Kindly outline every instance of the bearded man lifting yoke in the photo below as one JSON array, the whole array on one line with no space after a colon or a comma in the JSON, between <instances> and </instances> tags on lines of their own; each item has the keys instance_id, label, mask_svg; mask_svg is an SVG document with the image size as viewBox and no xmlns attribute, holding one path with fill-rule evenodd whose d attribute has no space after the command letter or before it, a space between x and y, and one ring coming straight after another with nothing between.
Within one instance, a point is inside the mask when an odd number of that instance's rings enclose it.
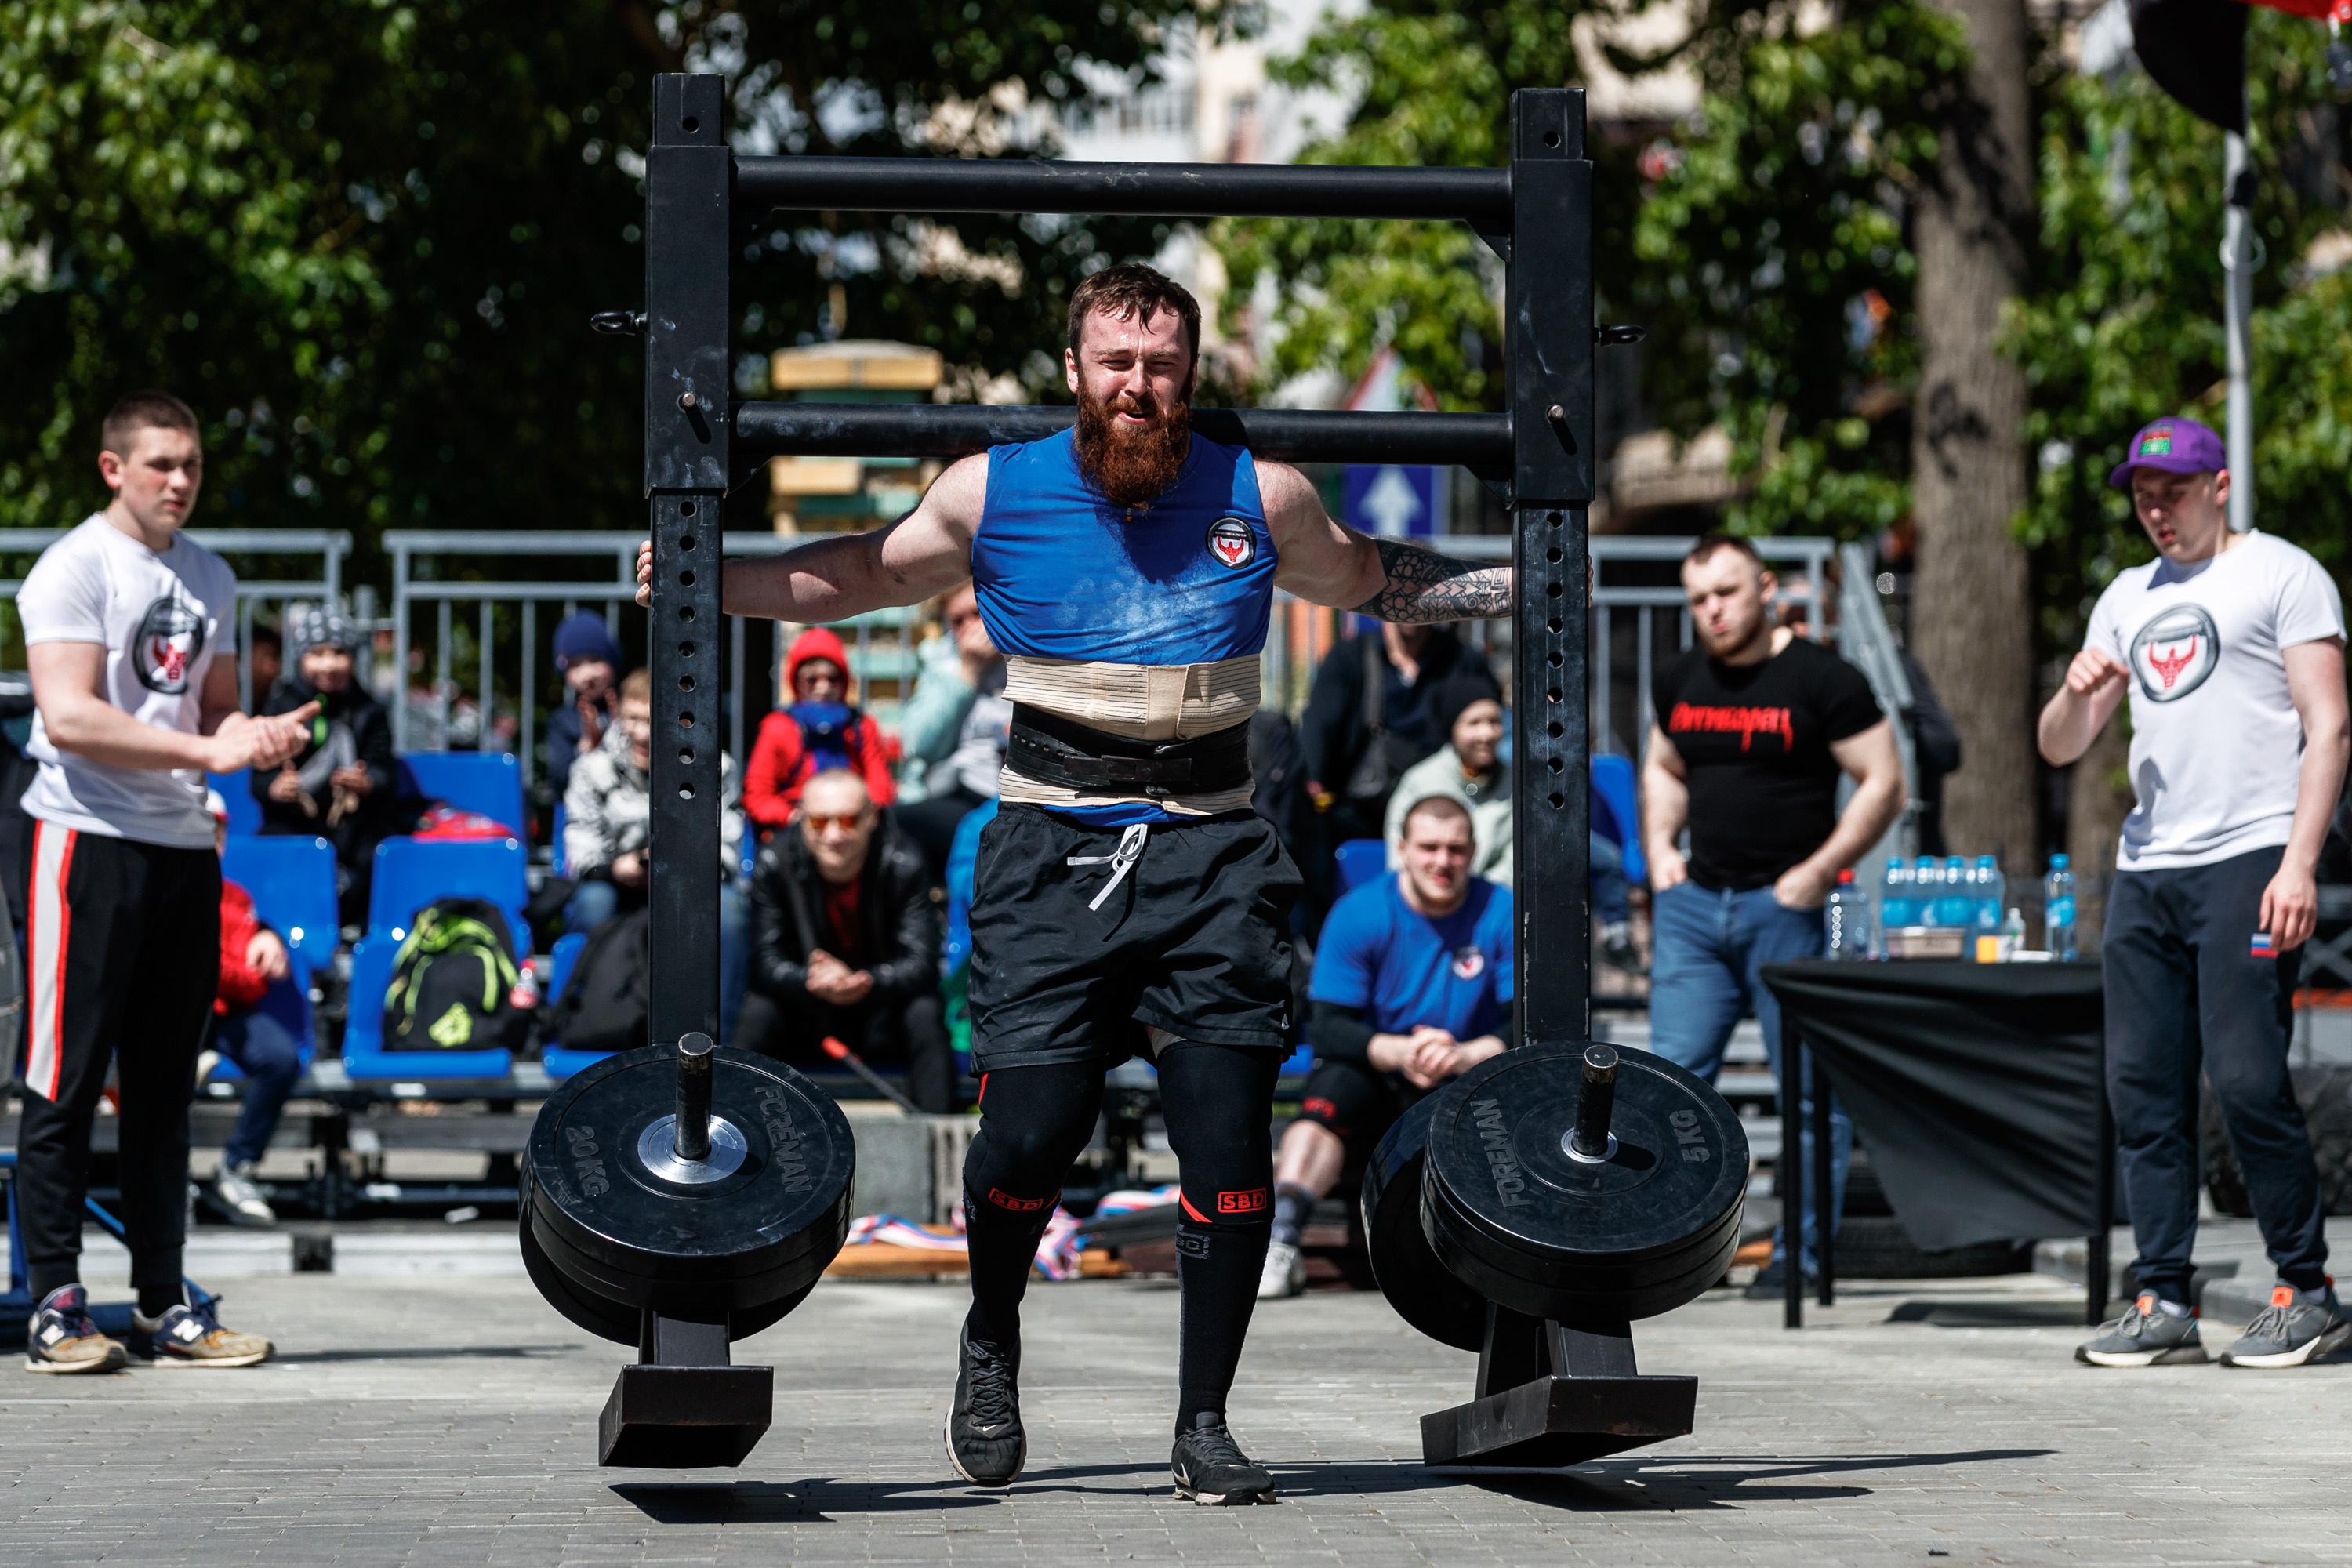
<instances>
[{"instance_id":1,"label":"bearded man lifting yoke","mask_svg":"<svg viewBox=\"0 0 2352 1568\"><path fill-rule=\"evenodd\" d=\"M1300 879L1270 826L1251 815L1246 740L1274 591L1400 623L1506 616L1511 573L1355 532L1332 520L1298 471L1192 434L1188 408L1198 369L1199 307L1188 291L1148 267L1129 264L1094 274L1072 293L1065 373L1078 406L1073 431L966 458L946 469L909 516L877 531L824 539L777 558L729 562L722 591L727 613L818 624L925 599L971 579L1015 705L998 816L982 835L976 868L970 997L983 1115L964 1173L973 1297L946 1436L954 1468L975 1485L1008 1485L1026 1458L1017 1398L1020 1304L1036 1249L1072 1161L1092 1136L1108 1068L1135 1054L1153 1059L1181 1173L1180 1392L1172 1466L1178 1489L1201 1502L1272 1501L1272 1476L1243 1454L1225 1426L1225 1404L1251 1314L1272 1220L1270 1114L1277 1068L1290 1043L1288 920ZM639 555L640 603L649 599L650 547Z\"/></svg>"}]
</instances>

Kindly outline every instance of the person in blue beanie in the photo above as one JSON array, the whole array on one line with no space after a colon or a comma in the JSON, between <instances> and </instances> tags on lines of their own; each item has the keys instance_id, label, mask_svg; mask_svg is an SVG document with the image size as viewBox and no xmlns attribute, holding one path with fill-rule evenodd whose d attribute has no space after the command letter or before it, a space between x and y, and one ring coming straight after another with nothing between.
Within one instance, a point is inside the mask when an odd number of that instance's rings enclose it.
<instances>
[{"instance_id":1,"label":"person in blue beanie","mask_svg":"<svg viewBox=\"0 0 2352 1568\"><path fill-rule=\"evenodd\" d=\"M555 628L552 640L555 666L562 675L570 702L551 710L544 730L544 776L559 799L565 792L574 761L595 751L614 716L615 689L621 673L622 651L600 612L581 610L564 618Z\"/></svg>"}]
</instances>

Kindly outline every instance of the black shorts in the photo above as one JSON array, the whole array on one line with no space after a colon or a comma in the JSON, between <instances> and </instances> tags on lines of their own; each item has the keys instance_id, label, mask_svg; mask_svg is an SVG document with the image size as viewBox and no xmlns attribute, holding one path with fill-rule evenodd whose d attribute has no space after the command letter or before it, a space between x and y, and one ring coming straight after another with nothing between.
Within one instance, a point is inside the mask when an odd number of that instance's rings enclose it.
<instances>
[{"instance_id":1,"label":"black shorts","mask_svg":"<svg viewBox=\"0 0 2352 1568\"><path fill-rule=\"evenodd\" d=\"M1423 1094L1398 1074L1381 1072L1362 1060L1349 1058L1318 1058L1302 1090L1301 1119L1320 1125L1353 1146L1367 1150Z\"/></svg>"},{"instance_id":2,"label":"black shorts","mask_svg":"<svg viewBox=\"0 0 2352 1568\"><path fill-rule=\"evenodd\" d=\"M974 1070L1098 1060L1106 1068L1146 1049L1144 1026L1157 1026L1187 1040L1286 1051L1291 1041L1290 916L1301 879L1269 824L1245 814L1150 826L1140 857L1097 908L1088 908L1109 880L1123 829L1088 826L1036 805L1007 804L982 832L975 866L969 992Z\"/></svg>"}]
</instances>

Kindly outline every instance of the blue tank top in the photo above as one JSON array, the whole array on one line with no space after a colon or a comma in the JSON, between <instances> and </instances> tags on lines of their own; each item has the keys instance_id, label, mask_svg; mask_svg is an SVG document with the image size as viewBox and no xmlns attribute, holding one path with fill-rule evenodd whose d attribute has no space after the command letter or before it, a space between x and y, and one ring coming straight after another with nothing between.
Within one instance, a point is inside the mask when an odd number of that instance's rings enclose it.
<instances>
[{"instance_id":1,"label":"blue tank top","mask_svg":"<svg viewBox=\"0 0 2352 1568\"><path fill-rule=\"evenodd\" d=\"M1077 461L1073 430L1037 441L991 447L983 518L972 542L971 564L978 607L995 646L1006 655L1149 666L1207 664L1260 652L1268 626L1276 560L1250 453L1194 436L1178 481L1134 521L1087 483Z\"/></svg>"}]
</instances>

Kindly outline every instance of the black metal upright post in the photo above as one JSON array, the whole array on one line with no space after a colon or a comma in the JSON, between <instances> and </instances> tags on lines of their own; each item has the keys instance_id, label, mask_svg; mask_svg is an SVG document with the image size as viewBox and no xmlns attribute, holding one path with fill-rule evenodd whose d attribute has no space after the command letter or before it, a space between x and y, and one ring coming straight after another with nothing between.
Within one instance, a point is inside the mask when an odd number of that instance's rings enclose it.
<instances>
[{"instance_id":1,"label":"black metal upright post","mask_svg":"<svg viewBox=\"0 0 2352 1568\"><path fill-rule=\"evenodd\" d=\"M657 75L654 130L647 155L646 478L654 546L648 662L653 676L650 1031L654 1042L669 1045L689 1033L719 1034L719 938L722 617L720 613L721 507L729 472L729 298L730 156L724 139L722 81L715 76Z\"/></svg>"},{"instance_id":2,"label":"black metal upright post","mask_svg":"<svg viewBox=\"0 0 2352 1568\"><path fill-rule=\"evenodd\" d=\"M1511 227L1507 265L1505 353L1515 447L1512 485L1517 593L1512 680L1517 733L1514 792L1517 991L1525 1040L1576 1040L1589 1037L1588 792L1588 508L1594 493L1592 384L1594 316L1591 256L1592 166L1584 155L1585 97L1581 89L1521 89L1512 98Z\"/></svg>"}]
</instances>

